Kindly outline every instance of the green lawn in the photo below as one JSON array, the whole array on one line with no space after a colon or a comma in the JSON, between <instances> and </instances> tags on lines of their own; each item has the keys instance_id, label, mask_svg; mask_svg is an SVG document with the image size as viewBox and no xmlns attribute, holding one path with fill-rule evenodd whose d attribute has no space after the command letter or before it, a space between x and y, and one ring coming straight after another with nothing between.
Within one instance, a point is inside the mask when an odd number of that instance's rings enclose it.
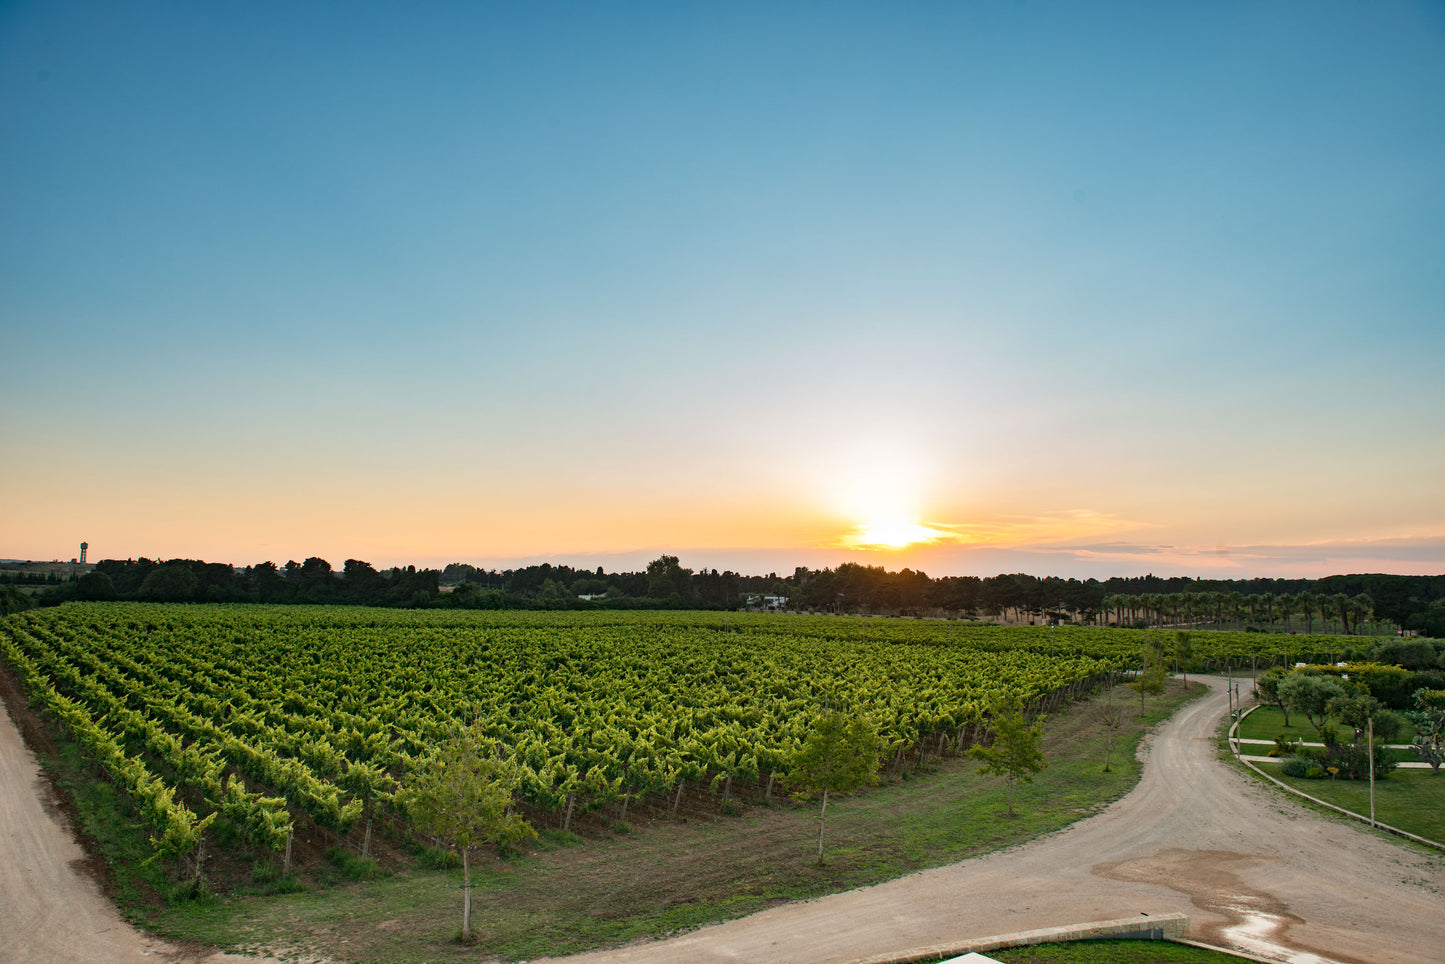
<instances>
[{"instance_id":1,"label":"green lawn","mask_svg":"<svg viewBox=\"0 0 1445 964\"><path fill-rule=\"evenodd\" d=\"M1396 768L1387 777L1376 781L1376 820L1436 842L1445 842L1445 775L1435 775L1429 770ZM1278 765L1266 763L1260 766L1266 773L1303 792L1337 806L1365 816L1370 814L1369 781L1294 778L1285 776ZM1306 742L1319 742L1319 733L1297 713L1291 715L1291 727L1284 727L1282 711L1275 707L1266 706L1255 710L1241 724L1240 737L1273 740L1278 734ZM1413 751L1403 750L1391 754L1401 760L1415 760ZM1246 755L1264 755L1268 748L1244 746ZM1398 742L1406 742L1414 736L1411 727Z\"/></svg>"},{"instance_id":2,"label":"green lawn","mask_svg":"<svg viewBox=\"0 0 1445 964\"><path fill-rule=\"evenodd\" d=\"M1380 822L1433 841L1445 843L1445 775L1434 775L1428 770L1397 770L1375 784L1376 819ZM1370 789L1368 781L1293 778L1285 776L1267 764L1261 768L1284 783L1332 804L1365 816L1370 814Z\"/></svg>"},{"instance_id":3,"label":"green lawn","mask_svg":"<svg viewBox=\"0 0 1445 964\"><path fill-rule=\"evenodd\" d=\"M1242 738L1272 740L1281 735L1304 742L1321 742L1320 734L1301 713L1291 713L1289 726L1285 727L1283 713L1278 707L1265 705L1254 710L1242 721L1238 735ZM1392 742L1397 743L1410 743L1414 738L1414 728L1407 723L1400 733ZM1348 739L1351 732L1336 723L1334 727L1342 739ZM1408 759L1414 759L1413 752Z\"/></svg>"}]
</instances>

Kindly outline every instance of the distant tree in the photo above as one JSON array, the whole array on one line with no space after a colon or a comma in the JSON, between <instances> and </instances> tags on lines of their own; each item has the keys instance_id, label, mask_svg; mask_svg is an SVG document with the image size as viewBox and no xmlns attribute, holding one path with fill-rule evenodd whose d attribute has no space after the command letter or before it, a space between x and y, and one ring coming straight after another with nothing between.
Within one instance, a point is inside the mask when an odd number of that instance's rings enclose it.
<instances>
[{"instance_id":1,"label":"distant tree","mask_svg":"<svg viewBox=\"0 0 1445 964\"><path fill-rule=\"evenodd\" d=\"M605 579L596 577L582 577L575 580L570 587L572 593L577 596L604 595L608 589L608 584Z\"/></svg>"},{"instance_id":2,"label":"distant tree","mask_svg":"<svg viewBox=\"0 0 1445 964\"><path fill-rule=\"evenodd\" d=\"M76 594L78 599L96 601L114 600L117 596L115 586L109 575L102 571L96 570L79 577L76 583Z\"/></svg>"},{"instance_id":3,"label":"distant tree","mask_svg":"<svg viewBox=\"0 0 1445 964\"><path fill-rule=\"evenodd\" d=\"M328 561L317 557L308 557L299 567L294 574L305 600L309 602L319 603L334 602L339 594L335 573ZM288 579L292 576L289 567L293 564L288 563Z\"/></svg>"},{"instance_id":4,"label":"distant tree","mask_svg":"<svg viewBox=\"0 0 1445 964\"><path fill-rule=\"evenodd\" d=\"M1273 705L1280 709L1284 717L1284 726L1290 726L1289 719L1290 708L1283 701L1280 697L1278 689L1279 683L1287 676L1289 671L1282 667L1272 666L1264 673L1258 676L1255 682L1255 694L1258 701L1264 704Z\"/></svg>"},{"instance_id":5,"label":"distant tree","mask_svg":"<svg viewBox=\"0 0 1445 964\"><path fill-rule=\"evenodd\" d=\"M1373 728L1374 740L1384 743L1389 743L1396 739L1403 728L1404 721L1401 716L1386 708L1373 696L1363 691L1349 692L1345 696L1331 698L1326 707L1327 715L1353 730L1353 741L1356 745L1366 739L1368 731Z\"/></svg>"},{"instance_id":6,"label":"distant tree","mask_svg":"<svg viewBox=\"0 0 1445 964\"><path fill-rule=\"evenodd\" d=\"M0 587L0 617L22 611L33 607L34 603L30 596L14 586L6 585Z\"/></svg>"},{"instance_id":7,"label":"distant tree","mask_svg":"<svg viewBox=\"0 0 1445 964\"><path fill-rule=\"evenodd\" d=\"M1420 760L1430 765L1434 775L1439 775L1441 763L1445 763L1445 690L1432 690L1421 688L1413 694L1414 709L1406 712L1405 717L1415 728L1414 748Z\"/></svg>"},{"instance_id":8,"label":"distant tree","mask_svg":"<svg viewBox=\"0 0 1445 964\"><path fill-rule=\"evenodd\" d=\"M865 784L876 783L882 743L873 724L864 716L847 716L836 710L826 710L815 718L803 743L792 755L785 782L809 795L821 792L822 799L819 817L818 863L823 864L825 818L830 793L849 793Z\"/></svg>"},{"instance_id":9,"label":"distant tree","mask_svg":"<svg viewBox=\"0 0 1445 964\"><path fill-rule=\"evenodd\" d=\"M477 848L490 843L502 847L536 835L534 829L519 815L513 812L513 796L521 775L495 752L493 744L474 728L442 744L420 762L395 797L398 803L411 817L417 830L439 841L460 854L463 867L463 910L461 939L471 941L471 888L470 857Z\"/></svg>"},{"instance_id":10,"label":"distant tree","mask_svg":"<svg viewBox=\"0 0 1445 964\"><path fill-rule=\"evenodd\" d=\"M1438 664L1439 655L1435 645L1428 639L1391 639L1377 646L1374 652L1374 659L1378 662L1414 670L1433 668Z\"/></svg>"},{"instance_id":11,"label":"distant tree","mask_svg":"<svg viewBox=\"0 0 1445 964\"><path fill-rule=\"evenodd\" d=\"M1340 682L1332 677L1294 672L1278 683L1278 696L1282 704L1304 715L1317 731L1321 731L1327 719L1330 700L1348 695Z\"/></svg>"},{"instance_id":12,"label":"distant tree","mask_svg":"<svg viewBox=\"0 0 1445 964\"><path fill-rule=\"evenodd\" d=\"M287 581L274 562L266 561L251 566L247 571L247 579L249 591L256 601L266 603L280 602L285 599L288 591Z\"/></svg>"},{"instance_id":13,"label":"distant tree","mask_svg":"<svg viewBox=\"0 0 1445 964\"><path fill-rule=\"evenodd\" d=\"M1427 607L1413 613L1406 617L1403 624L1406 628L1421 632L1428 636L1438 639L1445 639L1445 600L1436 600Z\"/></svg>"},{"instance_id":14,"label":"distant tree","mask_svg":"<svg viewBox=\"0 0 1445 964\"><path fill-rule=\"evenodd\" d=\"M1165 638L1151 632L1145 635L1143 666L1136 680L1128 685L1140 694L1140 715L1144 712L1145 696L1157 696L1165 691L1169 674L1168 663L1170 656Z\"/></svg>"},{"instance_id":15,"label":"distant tree","mask_svg":"<svg viewBox=\"0 0 1445 964\"><path fill-rule=\"evenodd\" d=\"M1013 789L1015 781L1031 783L1034 774L1047 765L1042 752L1042 731L1040 722L1030 724L1024 715L1022 706L1015 701L995 705L991 715L994 737L991 745L977 745L967 751L968 756L982 762L979 773L1004 776L1008 790L1008 816L1014 816Z\"/></svg>"},{"instance_id":16,"label":"distant tree","mask_svg":"<svg viewBox=\"0 0 1445 964\"><path fill-rule=\"evenodd\" d=\"M342 574L342 591L347 601L363 605L372 605L381 599L386 590L386 585L380 573L368 563L357 559L347 559L344 564Z\"/></svg>"},{"instance_id":17,"label":"distant tree","mask_svg":"<svg viewBox=\"0 0 1445 964\"><path fill-rule=\"evenodd\" d=\"M1306 590L1297 594L1294 601L1297 612L1305 618L1307 634L1312 632L1312 625L1318 598L1314 592Z\"/></svg>"},{"instance_id":18,"label":"distant tree","mask_svg":"<svg viewBox=\"0 0 1445 964\"><path fill-rule=\"evenodd\" d=\"M1100 727L1103 732L1105 750L1103 772L1111 772L1110 759L1111 751L1126 721L1126 711L1122 705L1116 704L1111 699L1107 702L1095 705L1091 713L1093 719Z\"/></svg>"},{"instance_id":19,"label":"distant tree","mask_svg":"<svg viewBox=\"0 0 1445 964\"><path fill-rule=\"evenodd\" d=\"M1188 662L1192 657L1192 644L1190 632L1180 631L1175 633L1174 651L1176 673L1182 670L1183 681L1187 687L1187 674Z\"/></svg>"},{"instance_id":20,"label":"distant tree","mask_svg":"<svg viewBox=\"0 0 1445 964\"><path fill-rule=\"evenodd\" d=\"M692 570L681 566L677 556L663 555L647 565L648 595L655 599L665 599L674 594L678 595L679 599L686 600L690 594L690 582Z\"/></svg>"},{"instance_id":21,"label":"distant tree","mask_svg":"<svg viewBox=\"0 0 1445 964\"><path fill-rule=\"evenodd\" d=\"M189 566L180 562L171 562L163 565L150 572L141 583L137 595L140 600L163 602L189 602L195 599L197 580Z\"/></svg>"},{"instance_id":22,"label":"distant tree","mask_svg":"<svg viewBox=\"0 0 1445 964\"><path fill-rule=\"evenodd\" d=\"M567 589L554 580L549 578L543 581L536 598L539 603L545 606L558 608L563 607L575 601L575 596Z\"/></svg>"}]
</instances>

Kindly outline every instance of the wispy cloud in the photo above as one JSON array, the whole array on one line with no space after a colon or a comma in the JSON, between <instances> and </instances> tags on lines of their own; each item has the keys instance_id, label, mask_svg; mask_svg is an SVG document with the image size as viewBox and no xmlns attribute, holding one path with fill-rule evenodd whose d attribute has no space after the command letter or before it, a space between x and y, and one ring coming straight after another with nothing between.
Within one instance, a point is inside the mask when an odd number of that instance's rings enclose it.
<instances>
[{"instance_id":1,"label":"wispy cloud","mask_svg":"<svg viewBox=\"0 0 1445 964\"><path fill-rule=\"evenodd\" d=\"M1400 536L1328 540L1291 544L1206 545L1141 544L1117 542L1028 547L1034 551L1082 563L1100 563L1118 567L1131 562L1158 571L1216 574L1220 576L1295 573L1302 577L1366 571L1410 572L1445 572L1445 533L1420 536Z\"/></svg>"}]
</instances>

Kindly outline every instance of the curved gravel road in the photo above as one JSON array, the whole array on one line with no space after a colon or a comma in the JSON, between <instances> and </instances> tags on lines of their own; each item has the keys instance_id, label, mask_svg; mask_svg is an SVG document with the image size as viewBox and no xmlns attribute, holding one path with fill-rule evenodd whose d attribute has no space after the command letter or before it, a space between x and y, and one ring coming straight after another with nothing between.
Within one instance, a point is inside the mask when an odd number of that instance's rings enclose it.
<instances>
[{"instance_id":1,"label":"curved gravel road","mask_svg":"<svg viewBox=\"0 0 1445 964\"><path fill-rule=\"evenodd\" d=\"M1246 778L1217 760L1216 729L1229 704L1224 679L1203 677L1212 692L1182 710L1152 737L1141 783L1133 792L1096 816L1033 843L864 889L773 909L664 941L575 956L571 964L662 964L666 962L777 962L783 964L846 962L927 946L1053 926L1177 912L1189 915L1194 939L1296 964L1438 964L1445 959L1445 855L1429 854L1341 821L1324 818Z\"/></svg>"}]
</instances>

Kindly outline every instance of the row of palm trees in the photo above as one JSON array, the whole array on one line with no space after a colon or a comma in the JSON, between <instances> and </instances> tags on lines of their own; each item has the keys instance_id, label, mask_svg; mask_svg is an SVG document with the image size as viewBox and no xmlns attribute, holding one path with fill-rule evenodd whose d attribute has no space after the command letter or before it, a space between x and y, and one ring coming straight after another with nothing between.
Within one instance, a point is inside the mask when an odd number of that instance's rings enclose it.
<instances>
[{"instance_id":1,"label":"row of palm trees","mask_svg":"<svg viewBox=\"0 0 1445 964\"><path fill-rule=\"evenodd\" d=\"M1135 625L1142 621L1150 627L1177 626L1222 629L1230 627L1241 630L1247 626L1272 631L1278 624L1287 632L1294 631L1296 616L1304 633L1314 633L1317 616L1321 631L1355 635L1375 631L1373 599L1366 592L1351 596L1342 593L1328 594L1305 591L1295 594L1250 594L1216 591L1106 595L1099 616L1100 624Z\"/></svg>"}]
</instances>

